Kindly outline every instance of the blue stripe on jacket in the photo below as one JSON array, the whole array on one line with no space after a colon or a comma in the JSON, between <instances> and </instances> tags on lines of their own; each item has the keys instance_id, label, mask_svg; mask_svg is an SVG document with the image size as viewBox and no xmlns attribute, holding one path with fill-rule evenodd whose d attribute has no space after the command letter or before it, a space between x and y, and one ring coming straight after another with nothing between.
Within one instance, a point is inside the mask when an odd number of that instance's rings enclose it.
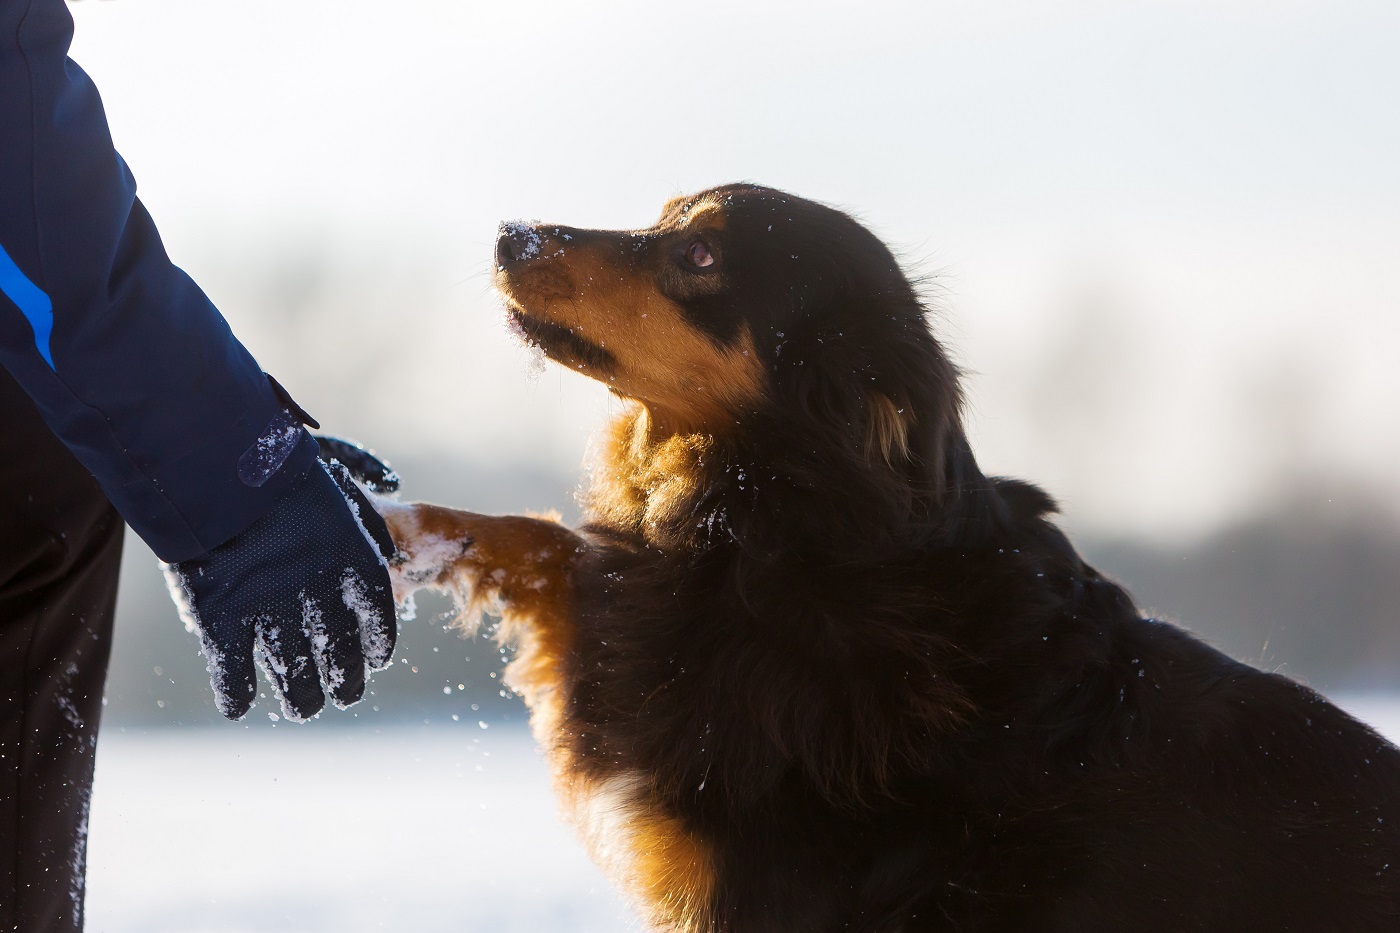
<instances>
[{"instance_id":1,"label":"blue stripe on jacket","mask_svg":"<svg viewBox=\"0 0 1400 933\"><path fill-rule=\"evenodd\" d=\"M28 320L34 332L34 341L37 351L53 370L54 365L51 353L50 341L53 324L52 303L48 296L23 273L0 244L0 292L9 298Z\"/></svg>"}]
</instances>

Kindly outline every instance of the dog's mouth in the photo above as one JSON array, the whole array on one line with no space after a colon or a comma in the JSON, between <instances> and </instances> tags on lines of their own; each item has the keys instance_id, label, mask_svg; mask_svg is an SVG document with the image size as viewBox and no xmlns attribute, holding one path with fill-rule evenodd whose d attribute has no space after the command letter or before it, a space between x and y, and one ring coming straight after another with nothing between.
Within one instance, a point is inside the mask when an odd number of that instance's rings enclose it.
<instances>
[{"instance_id":1,"label":"dog's mouth","mask_svg":"<svg viewBox=\"0 0 1400 933\"><path fill-rule=\"evenodd\" d=\"M595 377L607 377L617 370L617 359L611 352L579 335L571 328L531 315L512 302L507 307L509 326L523 342L538 349L555 361Z\"/></svg>"}]
</instances>

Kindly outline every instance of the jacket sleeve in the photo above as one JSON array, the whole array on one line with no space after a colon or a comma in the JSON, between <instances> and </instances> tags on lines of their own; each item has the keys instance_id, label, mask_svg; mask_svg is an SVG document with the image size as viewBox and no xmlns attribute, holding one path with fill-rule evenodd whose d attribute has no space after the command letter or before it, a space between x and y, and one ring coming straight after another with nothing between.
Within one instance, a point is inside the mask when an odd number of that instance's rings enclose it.
<instances>
[{"instance_id":1,"label":"jacket sleeve","mask_svg":"<svg viewBox=\"0 0 1400 933\"><path fill-rule=\"evenodd\" d=\"M151 219L135 195L135 181L114 148L96 87L67 56L74 25L63 0L0 0L0 361L35 400L47 424L91 471L124 518L166 562L194 557L230 539L261 516L314 465L316 445L284 409L300 412L265 375L202 291L168 259Z\"/></svg>"}]
</instances>

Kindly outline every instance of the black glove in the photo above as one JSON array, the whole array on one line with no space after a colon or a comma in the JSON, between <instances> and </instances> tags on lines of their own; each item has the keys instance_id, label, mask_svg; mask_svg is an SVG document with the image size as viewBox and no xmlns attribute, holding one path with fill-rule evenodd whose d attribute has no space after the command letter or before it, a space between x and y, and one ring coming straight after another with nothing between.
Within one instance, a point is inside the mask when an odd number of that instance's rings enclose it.
<instances>
[{"instance_id":1,"label":"black glove","mask_svg":"<svg viewBox=\"0 0 1400 933\"><path fill-rule=\"evenodd\" d=\"M241 719L251 707L256 691L254 654L280 699L285 717L300 722L318 714L324 706L323 684L336 705L343 708L361 699L369 673L389 665L396 638L396 618L386 562L396 552L386 527L342 464L332 460L312 469L305 480L244 532L204 555L165 567L172 593L188 626L200 634L218 710L229 719Z\"/></svg>"},{"instance_id":2,"label":"black glove","mask_svg":"<svg viewBox=\"0 0 1400 933\"><path fill-rule=\"evenodd\" d=\"M346 467L357 482L375 493L392 493L399 489L400 477L386 462L359 443L331 436L313 435L319 446L319 455L323 461L338 461Z\"/></svg>"}]
</instances>

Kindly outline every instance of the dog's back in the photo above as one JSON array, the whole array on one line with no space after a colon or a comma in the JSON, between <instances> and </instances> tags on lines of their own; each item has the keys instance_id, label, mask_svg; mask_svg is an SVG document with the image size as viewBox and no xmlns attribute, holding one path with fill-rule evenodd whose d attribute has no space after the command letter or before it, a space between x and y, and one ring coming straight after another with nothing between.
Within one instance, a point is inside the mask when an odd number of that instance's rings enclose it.
<instances>
[{"instance_id":1,"label":"dog's back","mask_svg":"<svg viewBox=\"0 0 1400 933\"><path fill-rule=\"evenodd\" d=\"M747 581L729 561L669 563L648 549L605 548L579 579L579 619L601 648L580 654L572 719L582 756L625 757L661 789L664 808L706 842L714 873L706 930L1400 930L1400 751L1304 686L1233 661L1169 624L1140 618L1127 594L1086 565L1039 511L1046 499L1028 486L986 490L1002 517L971 542L930 548L914 560Z\"/></svg>"}]
</instances>

